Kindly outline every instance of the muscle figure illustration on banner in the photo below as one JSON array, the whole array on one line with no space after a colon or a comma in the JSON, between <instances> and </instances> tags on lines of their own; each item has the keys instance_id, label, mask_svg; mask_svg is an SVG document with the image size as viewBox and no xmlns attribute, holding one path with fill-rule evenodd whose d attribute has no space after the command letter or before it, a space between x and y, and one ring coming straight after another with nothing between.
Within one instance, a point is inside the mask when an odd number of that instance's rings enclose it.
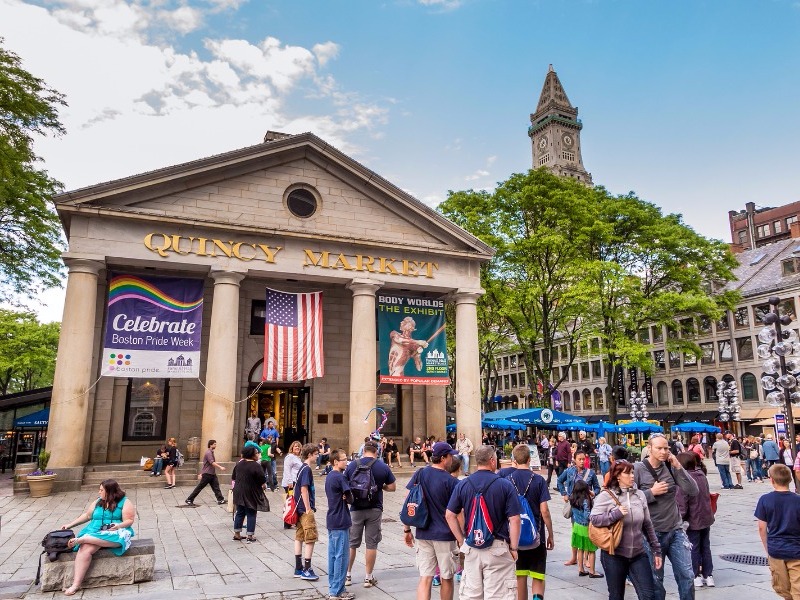
<instances>
[{"instance_id":1,"label":"muscle figure illustration on banner","mask_svg":"<svg viewBox=\"0 0 800 600\"><path fill-rule=\"evenodd\" d=\"M322 304L322 292L300 293L290 293L273 290L268 288L266 294L264 365L262 380L269 381L293 382L324 376Z\"/></svg>"},{"instance_id":2,"label":"muscle figure illustration on banner","mask_svg":"<svg viewBox=\"0 0 800 600\"><path fill-rule=\"evenodd\" d=\"M380 383L423 385L449 385L449 376L445 329L445 317L444 302L440 300L402 296L378 295L378 320L380 369Z\"/></svg>"},{"instance_id":3,"label":"muscle figure illustration on banner","mask_svg":"<svg viewBox=\"0 0 800 600\"><path fill-rule=\"evenodd\" d=\"M124 274L112 274L109 289L101 372L102 376L138 378L198 378L200 371L201 340L204 281L199 279L136 276Z\"/></svg>"}]
</instances>

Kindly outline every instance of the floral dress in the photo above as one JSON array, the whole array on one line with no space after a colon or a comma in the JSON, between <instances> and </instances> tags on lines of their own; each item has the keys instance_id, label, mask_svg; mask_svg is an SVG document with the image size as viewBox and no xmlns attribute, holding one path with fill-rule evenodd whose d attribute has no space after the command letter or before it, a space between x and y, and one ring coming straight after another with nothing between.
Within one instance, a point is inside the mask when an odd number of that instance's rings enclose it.
<instances>
[{"instance_id":1,"label":"floral dress","mask_svg":"<svg viewBox=\"0 0 800 600\"><path fill-rule=\"evenodd\" d=\"M119 544L119 546L107 548L113 553L118 556L122 555L129 549L134 532L132 527L126 527L112 531L106 530L102 530L102 526L116 523L120 523L124 520L122 514L122 509L128 497L123 497L112 512L102 508L101 499L98 500L93 511L91 520L78 534L78 539L82 536L86 535L102 540ZM73 551L77 551L80 544L76 543Z\"/></svg>"}]
</instances>

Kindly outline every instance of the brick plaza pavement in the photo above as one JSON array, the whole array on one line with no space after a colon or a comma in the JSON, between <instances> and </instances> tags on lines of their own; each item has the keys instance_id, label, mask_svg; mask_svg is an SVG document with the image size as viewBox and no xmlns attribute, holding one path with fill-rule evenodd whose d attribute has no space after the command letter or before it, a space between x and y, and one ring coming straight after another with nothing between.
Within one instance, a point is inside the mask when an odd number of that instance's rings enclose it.
<instances>
[{"instance_id":1,"label":"brick plaza pavement","mask_svg":"<svg viewBox=\"0 0 800 600\"><path fill-rule=\"evenodd\" d=\"M130 489L129 495L139 510L135 527L137 536L156 540L156 580L144 584L91 589L77 594L75 598L153 599L172 598L183 600L227 598L255 599L322 599L327 591L324 477L317 477L318 520L321 538L315 547L313 567L321 579L313 584L292 578L294 530L283 530L281 520L282 494L267 492L274 512L258 514L257 543L247 544L232 541L230 515L216 504L209 488L198 497L196 509L182 505L191 488L180 487L169 490L149 488ZM50 599L62 597L61 593L40 594L32 585L44 534L78 515L93 495L82 492L73 492L37 499L0 493L0 598ZM745 485L745 490L722 490L716 524L712 528L712 550L715 562L714 577L718 587L697 590L697 599L706 600L735 597L751 600L774 599L768 568L724 562L718 556L730 553L764 555L752 514L759 495L772 489L769 483ZM363 549L359 552L350 589L362 600L413 600L418 575L414 565L414 551L403 544L398 512L405 492L385 493L385 523L375 573L379 586L367 590L360 586L364 576ZM561 499L550 500L556 534L556 549L549 554L546 600L607 599L607 590L603 579L578 578L576 567L562 566L569 554L570 523L561 516ZM677 599L675 582L667 565L668 599ZM720 491L720 483L713 464L709 464L711 491ZM409 480L407 475L398 478L398 488ZM627 598L636 598L633 589L628 587ZM431 598L439 598L435 588Z\"/></svg>"}]
</instances>

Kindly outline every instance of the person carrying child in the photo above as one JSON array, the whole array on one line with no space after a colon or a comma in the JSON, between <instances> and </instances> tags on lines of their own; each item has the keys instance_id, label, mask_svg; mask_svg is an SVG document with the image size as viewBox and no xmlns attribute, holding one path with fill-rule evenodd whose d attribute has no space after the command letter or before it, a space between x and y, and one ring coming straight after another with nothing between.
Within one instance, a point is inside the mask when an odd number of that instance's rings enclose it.
<instances>
[{"instance_id":1,"label":"person carrying child","mask_svg":"<svg viewBox=\"0 0 800 600\"><path fill-rule=\"evenodd\" d=\"M577 560L579 576L588 576L592 578L602 578L603 574L595 572L595 554L597 547L590 541L588 531L589 519L593 504L593 496L587 483L582 480L577 480L574 485L569 500L572 510L572 524L571 547L577 551ZM589 572L583 569L588 566Z\"/></svg>"}]
</instances>

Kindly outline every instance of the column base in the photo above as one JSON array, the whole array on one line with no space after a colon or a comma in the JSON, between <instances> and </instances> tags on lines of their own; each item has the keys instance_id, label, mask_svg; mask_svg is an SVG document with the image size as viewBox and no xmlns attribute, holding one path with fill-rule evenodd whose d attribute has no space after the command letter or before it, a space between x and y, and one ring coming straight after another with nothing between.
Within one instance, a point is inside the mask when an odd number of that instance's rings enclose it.
<instances>
[{"instance_id":1,"label":"column base","mask_svg":"<svg viewBox=\"0 0 800 600\"><path fill-rule=\"evenodd\" d=\"M83 483L84 466L78 467L60 467L52 469L57 475L53 487L53 492L80 491Z\"/></svg>"}]
</instances>

